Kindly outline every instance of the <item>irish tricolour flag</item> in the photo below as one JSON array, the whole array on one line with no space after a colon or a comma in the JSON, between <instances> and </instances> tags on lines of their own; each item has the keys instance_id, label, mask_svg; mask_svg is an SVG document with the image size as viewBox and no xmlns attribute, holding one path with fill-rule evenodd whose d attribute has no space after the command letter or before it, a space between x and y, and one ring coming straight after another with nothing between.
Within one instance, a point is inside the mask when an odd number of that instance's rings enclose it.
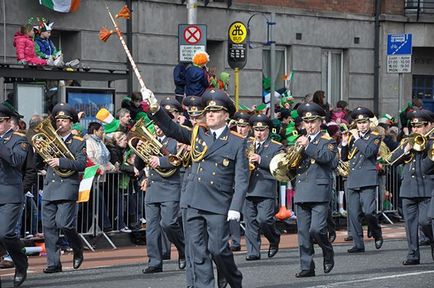
<instances>
[{"instance_id":1,"label":"irish tricolour flag","mask_svg":"<svg viewBox=\"0 0 434 288\"><path fill-rule=\"evenodd\" d=\"M48 8L58 12L64 13L68 13L76 11L79 7L80 3L80 0L39 0L40 4L47 7Z\"/></svg>"},{"instance_id":2,"label":"irish tricolour flag","mask_svg":"<svg viewBox=\"0 0 434 288\"><path fill-rule=\"evenodd\" d=\"M99 165L92 165L94 166L87 167L84 172L84 174L79 187L78 203L82 202L86 202L89 201L91 188L92 186L94 177L99 167Z\"/></svg>"}]
</instances>

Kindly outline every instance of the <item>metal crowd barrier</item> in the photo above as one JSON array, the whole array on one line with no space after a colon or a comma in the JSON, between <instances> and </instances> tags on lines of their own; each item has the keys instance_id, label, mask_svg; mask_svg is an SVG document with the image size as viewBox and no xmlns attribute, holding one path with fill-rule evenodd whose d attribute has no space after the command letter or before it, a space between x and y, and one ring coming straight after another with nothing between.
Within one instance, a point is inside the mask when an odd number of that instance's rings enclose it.
<instances>
[{"instance_id":1,"label":"metal crowd barrier","mask_svg":"<svg viewBox=\"0 0 434 288\"><path fill-rule=\"evenodd\" d=\"M136 180L123 173L107 173L102 176L96 176L93 183L90 198L88 202L78 203L77 224L77 229L84 243L93 251L93 245L87 240L86 236L99 237L104 237L115 250L116 246L111 240L107 233L115 233L123 231L130 232L126 227L140 228L145 218L144 211L144 192L140 190ZM23 238L30 238L42 233L42 223L41 210L42 204L44 175L38 175L37 181L33 186L31 191L27 192L21 223L17 226L19 235Z\"/></svg>"},{"instance_id":2,"label":"metal crowd barrier","mask_svg":"<svg viewBox=\"0 0 434 288\"><path fill-rule=\"evenodd\" d=\"M93 251L93 246L85 237L104 237L110 244L113 248L117 248L111 240L108 233L114 233L121 232L123 228L127 227L140 228L142 222L145 218L144 211L144 192L140 190L136 180L123 173L108 173L103 176L95 177L89 202L78 204L78 215L77 219L78 223L77 227L81 237L87 246ZM41 201L43 193L43 187L44 175L38 175L38 179L31 191L27 192L21 225L17 228L22 238L27 237L34 236L42 232L41 211ZM386 220L392 223L387 215L390 213L398 213L399 201L400 172L401 166L394 167L384 166L384 172L380 178L380 183L378 191L378 202L377 212L385 216ZM345 186L345 178L336 175L336 180L333 189L335 199L340 191L346 191ZM338 205L336 200L332 202L332 211L338 211ZM286 203L289 208L293 208L293 203ZM345 201L344 208L346 209Z\"/></svg>"}]
</instances>

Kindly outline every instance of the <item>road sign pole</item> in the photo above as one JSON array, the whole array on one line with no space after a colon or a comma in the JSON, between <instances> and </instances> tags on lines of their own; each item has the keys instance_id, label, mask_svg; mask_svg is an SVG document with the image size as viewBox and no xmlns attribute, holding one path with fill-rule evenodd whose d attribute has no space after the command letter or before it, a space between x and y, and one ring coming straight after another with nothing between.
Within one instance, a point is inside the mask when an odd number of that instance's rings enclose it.
<instances>
[{"instance_id":1,"label":"road sign pole","mask_svg":"<svg viewBox=\"0 0 434 288\"><path fill-rule=\"evenodd\" d=\"M197 5L197 0L188 0L187 4L188 16L188 24L197 24L197 9L198 3Z\"/></svg>"},{"instance_id":2,"label":"road sign pole","mask_svg":"<svg viewBox=\"0 0 434 288\"><path fill-rule=\"evenodd\" d=\"M403 84L403 73L399 73L399 94L398 98L399 96L398 103L398 110L399 112L402 108L403 98L403 89L404 91Z\"/></svg>"},{"instance_id":3,"label":"road sign pole","mask_svg":"<svg viewBox=\"0 0 434 288\"><path fill-rule=\"evenodd\" d=\"M236 110L240 109L239 108L239 73L240 69L239 68L235 68L234 71L234 86L235 102Z\"/></svg>"},{"instance_id":4,"label":"road sign pole","mask_svg":"<svg viewBox=\"0 0 434 288\"><path fill-rule=\"evenodd\" d=\"M275 69L276 65L275 60L275 48L274 33L274 29L273 25L275 24L275 12L271 12L270 41L271 42L270 49L270 100L270 118L272 119L274 116L274 107L275 81Z\"/></svg>"}]
</instances>

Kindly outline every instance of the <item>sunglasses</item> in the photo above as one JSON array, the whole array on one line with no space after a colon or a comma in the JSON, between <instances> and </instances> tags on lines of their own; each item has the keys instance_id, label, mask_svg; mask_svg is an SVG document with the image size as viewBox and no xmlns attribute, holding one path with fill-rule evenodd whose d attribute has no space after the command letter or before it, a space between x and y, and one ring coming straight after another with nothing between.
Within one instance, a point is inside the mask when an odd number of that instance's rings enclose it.
<instances>
[{"instance_id":1,"label":"sunglasses","mask_svg":"<svg viewBox=\"0 0 434 288\"><path fill-rule=\"evenodd\" d=\"M2 123L7 120L11 118L9 117L0 117L0 123Z\"/></svg>"}]
</instances>

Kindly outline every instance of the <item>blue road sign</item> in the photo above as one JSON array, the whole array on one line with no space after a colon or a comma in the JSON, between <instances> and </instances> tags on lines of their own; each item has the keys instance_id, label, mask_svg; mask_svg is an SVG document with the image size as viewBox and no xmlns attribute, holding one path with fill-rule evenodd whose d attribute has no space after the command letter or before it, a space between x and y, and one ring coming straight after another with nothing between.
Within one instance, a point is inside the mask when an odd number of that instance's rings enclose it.
<instances>
[{"instance_id":1,"label":"blue road sign","mask_svg":"<svg viewBox=\"0 0 434 288\"><path fill-rule=\"evenodd\" d=\"M387 55L411 55L412 53L412 34L388 34L387 49Z\"/></svg>"}]
</instances>

